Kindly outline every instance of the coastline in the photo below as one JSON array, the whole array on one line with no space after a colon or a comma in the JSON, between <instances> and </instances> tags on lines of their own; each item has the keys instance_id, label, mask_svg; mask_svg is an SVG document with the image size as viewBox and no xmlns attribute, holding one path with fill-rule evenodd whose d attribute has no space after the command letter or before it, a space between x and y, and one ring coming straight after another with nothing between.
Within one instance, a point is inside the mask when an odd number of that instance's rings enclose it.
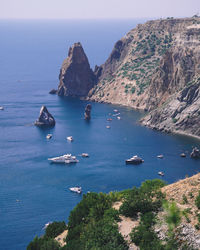
<instances>
[{"instance_id":1,"label":"coastline","mask_svg":"<svg viewBox=\"0 0 200 250\"><path fill-rule=\"evenodd\" d=\"M157 130L160 132L177 135L181 135L189 137L194 138L200 141L200 136L194 135L181 130L163 131L159 130L156 126L154 127L152 127L142 123L140 119L138 122L141 126L144 126L153 130ZM136 108L132 106L123 104L122 103L108 102L95 100L95 99L86 98L82 100L84 100L94 102L108 104L120 106L133 109L133 110L141 112L147 112L144 109L140 108ZM142 119L147 115L150 113L145 113L141 119Z\"/></svg>"}]
</instances>

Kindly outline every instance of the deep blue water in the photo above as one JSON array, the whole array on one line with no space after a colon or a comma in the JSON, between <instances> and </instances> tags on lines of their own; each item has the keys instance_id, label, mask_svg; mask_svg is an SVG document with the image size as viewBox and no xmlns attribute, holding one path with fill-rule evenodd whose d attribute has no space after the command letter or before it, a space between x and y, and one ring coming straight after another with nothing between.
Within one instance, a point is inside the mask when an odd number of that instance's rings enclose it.
<instances>
[{"instance_id":1,"label":"deep blue water","mask_svg":"<svg viewBox=\"0 0 200 250\"><path fill-rule=\"evenodd\" d=\"M50 89L57 87L59 70L71 44L78 41L82 43L92 66L103 63L111 51L114 43L141 20L111 21L77 21L0 21L0 105L4 106L5 110L0 112L0 250L20 250L25 249L28 243L36 235L42 235L45 222L57 220L67 220L70 210L81 200L81 195L71 193L68 188L75 185L81 185L84 192L91 191L106 192L138 186L146 179L158 178L157 172L161 170L165 172L164 180L171 183L185 177L185 175L192 175L199 171L200 162L193 160L188 157L182 158L178 155L182 152L190 152L192 147L200 144L197 140L188 137L163 134L140 126L137 121L142 114L128 108L96 103L92 103L92 120L88 123L84 121L83 115L86 102L70 98L61 98L47 94ZM56 128L43 130L32 125L38 116L40 108L44 103L56 119ZM79 157L80 163L70 166L49 164L46 158L68 153L78 155L83 152L90 153L90 158L86 159ZM145 161L141 166L126 166L124 160L135 154L142 156ZM120 110L122 120L114 120L110 123L111 129L106 129L108 115L116 108ZM69 143L65 138L71 134L74 138L74 143ZM47 141L45 136L49 133L53 134L52 140ZM157 154L164 154L164 159L156 159Z\"/></svg>"}]
</instances>

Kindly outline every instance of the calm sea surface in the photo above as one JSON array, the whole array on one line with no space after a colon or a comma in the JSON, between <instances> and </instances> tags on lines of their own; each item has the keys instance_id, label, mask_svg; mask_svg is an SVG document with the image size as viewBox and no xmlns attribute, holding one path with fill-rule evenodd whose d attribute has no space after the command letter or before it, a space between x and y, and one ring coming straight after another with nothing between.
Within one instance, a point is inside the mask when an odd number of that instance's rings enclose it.
<instances>
[{"instance_id":1,"label":"calm sea surface","mask_svg":"<svg viewBox=\"0 0 200 250\"><path fill-rule=\"evenodd\" d=\"M119 21L0 21L0 105L4 106L5 110L0 112L0 250L23 250L36 234L41 236L45 222L57 220L67 220L70 210L81 200L81 196L70 192L68 188L79 184L85 191L108 192L112 190L120 190L140 185L143 180L158 178L157 171L164 171L166 175L162 178L169 183L194 174L200 169L200 161L190 159L189 154L193 145L200 145L199 141L188 137L169 135L153 131L139 125L138 120L142 114L127 108L96 103L92 103L92 120L88 123L84 121L83 115L86 102L70 98L61 98L47 94L49 90L57 87L59 70L63 60L67 55L69 46L75 42L80 41L85 49L92 67L102 64L106 59L111 51L115 42L123 36L141 20L131 20ZM35 127L33 123L38 116L41 105L46 105L57 121L55 128L46 130ZM51 165L46 158L60 155L66 153L71 153L79 158L80 162L75 165ZM141 166L126 166L124 160L136 154L140 155L145 161ZM122 120L113 119L110 129L106 129L108 114L113 112L116 108L120 110ZM79 156L83 152L89 153L90 158L84 159ZM70 143L64 138L71 135L74 137L74 142ZM52 133L53 137L49 142L46 138L47 133ZM179 156L181 152L187 152L187 157L183 159ZM164 159L157 159L157 154L164 154Z\"/></svg>"}]
</instances>

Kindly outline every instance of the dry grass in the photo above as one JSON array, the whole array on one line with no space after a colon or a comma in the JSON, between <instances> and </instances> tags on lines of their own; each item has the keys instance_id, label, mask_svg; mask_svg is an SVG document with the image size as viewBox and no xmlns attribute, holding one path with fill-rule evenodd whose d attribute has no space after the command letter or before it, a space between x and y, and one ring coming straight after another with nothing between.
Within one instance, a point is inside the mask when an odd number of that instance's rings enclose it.
<instances>
[{"instance_id":1,"label":"dry grass","mask_svg":"<svg viewBox=\"0 0 200 250\"><path fill-rule=\"evenodd\" d=\"M191 222L189 223L193 226L195 225L199 222L196 216L199 212L195 204L195 200L200 190L200 173L188 178L184 179L172 184L166 186L162 188L162 192L167 194L166 195L167 200L171 201L175 201L180 209L182 210L186 209L190 209L190 213L188 213L188 218L189 218ZM186 197L187 201L188 202L184 202L184 196Z\"/></svg>"}]
</instances>

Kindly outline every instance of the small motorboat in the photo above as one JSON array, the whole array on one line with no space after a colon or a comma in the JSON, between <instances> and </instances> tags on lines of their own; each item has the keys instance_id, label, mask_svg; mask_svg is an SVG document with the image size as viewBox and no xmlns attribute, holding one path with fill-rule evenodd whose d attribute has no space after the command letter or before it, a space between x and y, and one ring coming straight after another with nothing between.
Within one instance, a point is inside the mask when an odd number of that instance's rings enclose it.
<instances>
[{"instance_id":1,"label":"small motorboat","mask_svg":"<svg viewBox=\"0 0 200 250\"><path fill-rule=\"evenodd\" d=\"M73 187L69 188L70 191L75 192L79 194L81 194L82 190L82 188L77 186L75 187Z\"/></svg>"},{"instance_id":2,"label":"small motorboat","mask_svg":"<svg viewBox=\"0 0 200 250\"><path fill-rule=\"evenodd\" d=\"M186 157L186 154L185 153L181 153L180 156L182 157Z\"/></svg>"},{"instance_id":3,"label":"small motorboat","mask_svg":"<svg viewBox=\"0 0 200 250\"><path fill-rule=\"evenodd\" d=\"M0 106L0 110L4 110L4 107L2 106Z\"/></svg>"},{"instance_id":4,"label":"small motorboat","mask_svg":"<svg viewBox=\"0 0 200 250\"><path fill-rule=\"evenodd\" d=\"M121 117L119 116L116 117L118 118L116 119L121 120Z\"/></svg>"},{"instance_id":5,"label":"small motorboat","mask_svg":"<svg viewBox=\"0 0 200 250\"><path fill-rule=\"evenodd\" d=\"M68 154L64 155L52 158L49 158L47 159L53 163L57 163L57 164L61 163L62 164L77 163L79 162L76 158L76 156L72 156L71 154Z\"/></svg>"},{"instance_id":6,"label":"small motorboat","mask_svg":"<svg viewBox=\"0 0 200 250\"><path fill-rule=\"evenodd\" d=\"M108 129L112 128L110 126L106 126L107 130Z\"/></svg>"},{"instance_id":7,"label":"small motorboat","mask_svg":"<svg viewBox=\"0 0 200 250\"><path fill-rule=\"evenodd\" d=\"M120 115L120 113L117 113L112 115L115 116L113 117L118 116Z\"/></svg>"},{"instance_id":8,"label":"small motorboat","mask_svg":"<svg viewBox=\"0 0 200 250\"><path fill-rule=\"evenodd\" d=\"M107 121L112 121L112 118L108 118Z\"/></svg>"},{"instance_id":9,"label":"small motorboat","mask_svg":"<svg viewBox=\"0 0 200 250\"><path fill-rule=\"evenodd\" d=\"M89 154L87 153L82 153L81 156L85 158L89 157Z\"/></svg>"},{"instance_id":10,"label":"small motorboat","mask_svg":"<svg viewBox=\"0 0 200 250\"><path fill-rule=\"evenodd\" d=\"M144 160L136 155L132 157L131 158L126 160L126 164L134 164L135 165L140 164L144 162Z\"/></svg>"},{"instance_id":11,"label":"small motorboat","mask_svg":"<svg viewBox=\"0 0 200 250\"><path fill-rule=\"evenodd\" d=\"M165 157L161 154L162 155L158 155L157 158L162 159Z\"/></svg>"},{"instance_id":12,"label":"small motorboat","mask_svg":"<svg viewBox=\"0 0 200 250\"><path fill-rule=\"evenodd\" d=\"M67 140L72 142L74 140L72 136L70 136L66 137Z\"/></svg>"},{"instance_id":13,"label":"small motorboat","mask_svg":"<svg viewBox=\"0 0 200 250\"><path fill-rule=\"evenodd\" d=\"M164 174L161 170L159 173L158 171L158 175L163 176L164 176Z\"/></svg>"},{"instance_id":14,"label":"small motorboat","mask_svg":"<svg viewBox=\"0 0 200 250\"><path fill-rule=\"evenodd\" d=\"M46 139L51 139L52 138L52 134L47 134Z\"/></svg>"},{"instance_id":15,"label":"small motorboat","mask_svg":"<svg viewBox=\"0 0 200 250\"><path fill-rule=\"evenodd\" d=\"M117 109L112 110L116 113L119 112Z\"/></svg>"}]
</instances>

